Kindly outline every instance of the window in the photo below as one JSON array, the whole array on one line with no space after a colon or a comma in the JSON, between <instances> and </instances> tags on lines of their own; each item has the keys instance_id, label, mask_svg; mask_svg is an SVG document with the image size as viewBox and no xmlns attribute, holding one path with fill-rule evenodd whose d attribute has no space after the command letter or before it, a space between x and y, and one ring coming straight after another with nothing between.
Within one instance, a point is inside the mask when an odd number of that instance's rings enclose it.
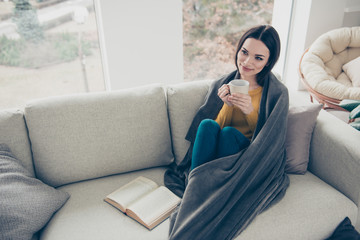
<instances>
[{"instance_id":1,"label":"window","mask_svg":"<svg viewBox=\"0 0 360 240\"><path fill-rule=\"evenodd\" d=\"M235 69L234 62L234 50L238 40L246 28L258 24L271 24L274 0L156 0L116 1L112 2L96 0L0 0L0 109L9 108L21 108L31 99L85 92L112 90L151 83L155 81L167 84L176 82L206 79L215 79ZM99 36L102 43L102 50L100 55ZM139 66L139 59L146 63ZM96 2L99 8L95 10ZM100 34L97 28L99 24Z\"/></svg>"},{"instance_id":2,"label":"window","mask_svg":"<svg viewBox=\"0 0 360 240\"><path fill-rule=\"evenodd\" d=\"M267 24L272 22L273 0L155 0L107 1L95 0L100 24L100 34L103 38L100 42L103 50L105 75L110 85L111 90L119 89L154 83L170 84L187 81L206 79L215 79L224 74L235 69L233 61L234 49L237 42L245 29L258 24Z\"/></svg>"},{"instance_id":3,"label":"window","mask_svg":"<svg viewBox=\"0 0 360 240\"><path fill-rule=\"evenodd\" d=\"M184 62L184 81L207 79L215 79L231 71L235 70L234 58L234 54L237 42L246 29L258 24L271 24L274 1L272 0L183 0L183 40Z\"/></svg>"},{"instance_id":4,"label":"window","mask_svg":"<svg viewBox=\"0 0 360 240\"><path fill-rule=\"evenodd\" d=\"M0 109L9 108L22 108L28 100L59 95L85 92L104 91L105 86L98 40L98 34L93 1L85 0L72 1L62 0L53 1L39 0L16 0L10 1L2 0L0 6Z\"/></svg>"}]
</instances>

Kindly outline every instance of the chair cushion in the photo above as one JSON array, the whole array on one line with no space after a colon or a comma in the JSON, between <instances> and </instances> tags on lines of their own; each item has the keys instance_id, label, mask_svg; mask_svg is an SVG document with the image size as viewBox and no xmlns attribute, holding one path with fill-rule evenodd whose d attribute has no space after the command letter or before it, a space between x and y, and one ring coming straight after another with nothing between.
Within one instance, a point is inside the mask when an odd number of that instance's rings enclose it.
<instances>
[{"instance_id":1,"label":"chair cushion","mask_svg":"<svg viewBox=\"0 0 360 240\"><path fill-rule=\"evenodd\" d=\"M310 87L316 91L326 96L337 99L360 99L360 88L353 86L349 77L344 74L343 75L342 66L352 60L360 56L360 27L347 27L337 29L324 33L313 42L307 53L305 53L301 62L301 71Z\"/></svg>"},{"instance_id":2,"label":"chair cushion","mask_svg":"<svg viewBox=\"0 0 360 240\"><path fill-rule=\"evenodd\" d=\"M360 57L358 57L347 63L342 67L347 76L350 78L354 87L360 87Z\"/></svg>"},{"instance_id":3,"label":"chair cushion","mask_svg":"<svg viewBox=\"0 0 360 240\"><path fill-rule=\"evenodd\" d=\"M35 166L38 177L45 182L53 186L57 186L78 181L141 169L171 164L174 158L172 152L169 123L164 89L158 85L151 85L137 88L110 92L80 94L72 96L56 97L34 101L28 104L25 109L25 115L31 141Z\"/></svg>"}]
</instances>

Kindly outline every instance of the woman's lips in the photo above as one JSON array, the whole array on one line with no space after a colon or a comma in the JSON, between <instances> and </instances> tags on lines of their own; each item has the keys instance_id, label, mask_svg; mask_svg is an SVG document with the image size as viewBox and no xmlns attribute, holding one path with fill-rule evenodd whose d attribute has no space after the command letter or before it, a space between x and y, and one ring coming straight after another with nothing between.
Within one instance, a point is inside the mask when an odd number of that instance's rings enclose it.
<instances>
[{"instance_id":1,"label":"woman's lips","mask_svg":"<svg viewBox=\"0 0 360 240\"><path fill-rule=\"evenodd\" d=\"M253 69L248 68L244 66L242 66L242 69L247 72L251 71Z\"/></svg>"}]
</instances>

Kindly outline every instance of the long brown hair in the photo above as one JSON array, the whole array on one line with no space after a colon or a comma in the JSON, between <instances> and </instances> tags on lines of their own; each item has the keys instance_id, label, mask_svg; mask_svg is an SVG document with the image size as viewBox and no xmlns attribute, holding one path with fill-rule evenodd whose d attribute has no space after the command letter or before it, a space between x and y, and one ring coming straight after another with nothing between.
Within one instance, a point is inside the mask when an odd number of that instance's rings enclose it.
<instances>
[{"instance_id":1,"label":"long brown hair","mask_svg":"<svg viewBox=\"0 0 360 240\"><path fill-rule=\"evenodd\" d=\"M260 73L258 73L256 77L257 83L263 87L265 76L267 76L274 66L278 59L280 54L280 39L278 34L276 30L272 26L268 25L260 25L250 29L246 31L240 39L237 46L235 57L235 64L238 71L240 73L238 65L238 54L242 47L246 39L251 38L262 41L270 51L270 55L267 63Z\"/></svg>"}]
</instances>

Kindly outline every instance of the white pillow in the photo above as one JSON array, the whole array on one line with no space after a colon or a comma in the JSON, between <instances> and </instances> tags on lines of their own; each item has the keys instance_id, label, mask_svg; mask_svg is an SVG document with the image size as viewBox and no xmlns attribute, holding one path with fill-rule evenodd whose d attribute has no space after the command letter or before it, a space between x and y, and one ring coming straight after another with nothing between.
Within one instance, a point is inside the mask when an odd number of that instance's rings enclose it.
<instances>
[{"instance_id":1,"label":"white pillow","mask_svg":"<svg viewBox=\"0 0 360 240\"><path fill-rule=\"evenodd\" d=\"M354 87L360 87L360 57L358 57L343 65L343 70L346 74L351 80Z\"/></svg>"}]
</instances>

